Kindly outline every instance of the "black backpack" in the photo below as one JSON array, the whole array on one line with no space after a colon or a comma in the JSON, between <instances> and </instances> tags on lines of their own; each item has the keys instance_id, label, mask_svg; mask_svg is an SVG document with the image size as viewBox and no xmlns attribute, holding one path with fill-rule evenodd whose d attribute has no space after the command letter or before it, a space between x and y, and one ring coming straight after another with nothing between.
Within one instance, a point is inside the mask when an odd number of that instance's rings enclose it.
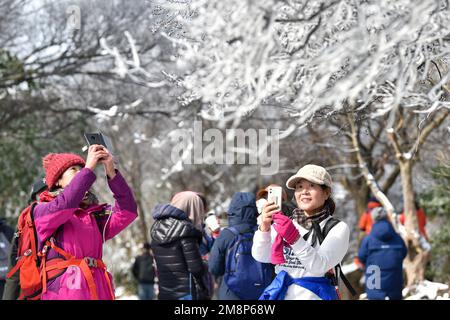
<instances>
[{"instance_id":1,"label":"black backpack","mask_svg":"<svg viewBox=\"0 0 450 320\"><path fill-rule=\"evenodd\" d=\"M331 279L333 285L337 287L339 284L339 277L341 278L344 284L352 295L352 296L356 296L356 292L342 271L340 262L334 268L334 273L331 269L328 273L327 271L326 277ZM320 244L322 243L329 232L332 228L340 222L340 220L333 217L331 217L326 223L322 230L321 228L321 233L317 234L317 238ZM303 236L305 242L311 234L312 230Z\"/></svg>"}]
</instances>

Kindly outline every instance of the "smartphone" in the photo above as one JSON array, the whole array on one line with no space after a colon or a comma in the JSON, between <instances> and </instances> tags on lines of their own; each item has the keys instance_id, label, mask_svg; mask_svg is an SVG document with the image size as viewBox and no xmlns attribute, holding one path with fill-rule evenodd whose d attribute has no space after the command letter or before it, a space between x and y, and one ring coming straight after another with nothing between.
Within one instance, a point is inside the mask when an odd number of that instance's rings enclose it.
<instances>
[{"instance_id":1,"label":"smartphone","mask_svg":"<svg viewBox=\"0 0 450 320\"><path fill-rule=\"evenodd\" d=\"M271 201L271 200L277 205L280 210L282 209L282 187L276 186L269 186L268 193L268 200Z\"/></svg>"},{"instance_id":2,"label":"smartphone","mask_svg":"<svg viewBox=\"0 0 450 320\"><path fill-rule=\"evenodd\" d=\"M102 133L84 133L84 136L89 146L96 144L102 145L108 149L108 148L105 137Z\"/></svg>"}]
</instances>

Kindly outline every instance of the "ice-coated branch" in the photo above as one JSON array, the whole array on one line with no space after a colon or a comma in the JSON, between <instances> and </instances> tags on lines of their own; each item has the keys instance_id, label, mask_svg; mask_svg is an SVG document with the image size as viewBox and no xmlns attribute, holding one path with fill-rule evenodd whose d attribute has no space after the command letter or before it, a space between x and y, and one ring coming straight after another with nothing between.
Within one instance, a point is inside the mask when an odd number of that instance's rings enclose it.
<instances>
[{"instance_id":1,"label":"ice-coated branch","mask_svg":"<svg viewBox=\"0 0 450 320\"><path fill-rule=\"evenodd\" d=\"M197 14L179 20L186 32L179 58L190 65L192 72L185 77L183 84L196 98L223 109L225 122L239 119L269 101L275 101L281 105L291 107L290 116L298 118L299 123L308 122L314 114L327 107L334 111L341 110L347 101L352 104L358 102L359 110L370 108L372 117L377 117L385 114L401 105L417 112L430 112L449 105L442 97L446 92L441 89L448 84L432 85L423 79L435 77L436 69L430 66L436 61L448 60L450 53L450 9L433 0L327 1L315 1L301 0L288 1L192 0L188 7Z\"/></svg>"}]
</instances>

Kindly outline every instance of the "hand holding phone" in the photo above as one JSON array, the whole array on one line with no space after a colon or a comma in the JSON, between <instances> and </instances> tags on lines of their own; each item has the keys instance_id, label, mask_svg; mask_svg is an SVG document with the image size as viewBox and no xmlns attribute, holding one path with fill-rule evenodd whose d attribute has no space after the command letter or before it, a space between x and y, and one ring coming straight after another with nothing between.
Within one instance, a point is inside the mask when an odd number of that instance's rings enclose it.
<instances>
[{"instance_id":1,"label":"hand holding phone","mask_svg":"<svg viewBox=\"0 0 450 320\"><path fill-rule=\"evenodd\" d=\"M85 166L87 168L94 170L96 166L101 159L105 157L109 157L107 152L103 147L99 149L99 145L91 145L88 150L88 153Z\"/></svg>"},{"instance_id":2,"label":"hand holding phone","mask_svg":"<svg viewBox=\"0 0 450 320\"><path fill-rule=\"evenodd\" d=\"M95 145L96 144L101 145L108 149L109 149L106 142L105 136L101 133L84 133L84 136L89 146Z\"/></svg>"},{"instance_id":3,"label":"hand holding phone","mask_svg":"<svg viewBox=\"0 0 450 320\"><path fill-rule=\"evenodd\" d=\"M273 201L278 207L278 208L281 212L282 206L282 188L279 186L269 186L268 191L268 199L269 201Z\"/></svg>"}]
</instances>

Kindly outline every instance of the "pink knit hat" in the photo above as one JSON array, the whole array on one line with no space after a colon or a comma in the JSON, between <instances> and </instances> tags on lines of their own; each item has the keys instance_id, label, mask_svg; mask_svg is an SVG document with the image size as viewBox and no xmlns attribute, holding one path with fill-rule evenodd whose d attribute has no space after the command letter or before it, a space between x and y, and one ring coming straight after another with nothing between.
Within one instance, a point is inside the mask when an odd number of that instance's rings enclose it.
<instances>
[{"instance_id":1,"label":"pink knit hat","mask_svg":"<svg viewBox=\"0 0 450 320\"><path fill-rule=\"evenodd\" d=\"M43 166L45 173L45 180L48 187L51 189L60 177L66 170L72 166L77 165L85 166L85 160L78 155L69 153L50 153L43 158Z\"/></svg>"}]
</instances>

